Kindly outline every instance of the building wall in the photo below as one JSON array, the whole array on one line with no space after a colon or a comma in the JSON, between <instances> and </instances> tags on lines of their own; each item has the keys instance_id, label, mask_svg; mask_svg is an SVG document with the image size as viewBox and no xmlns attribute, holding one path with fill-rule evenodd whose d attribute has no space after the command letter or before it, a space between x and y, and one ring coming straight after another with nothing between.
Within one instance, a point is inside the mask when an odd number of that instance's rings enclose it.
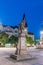
<instances>
[{"instance_id":1,"label":"building wall","mask_svg":"<svg viewBox=\"0 0 43 65\"><path fill-rule=\"evenodd\" d=\"M28 34L28 37L31 37L34 41L34 35L30 34Z\"/></svg>"},{"instance_id":2,"label":"building wall","mask_svg":"<svg viewBox=\"0 0 43 65\"><path fill-rule=\"evenodd\" d=\"M40 40L43 40L43 29L40 33Z\"/></svg>"},{"instance_id":3,"label":"building wall","mask_svg":"<svg viewBox=\"0 0 43 65\"><path fill-rule=\"evenodd\" d=\"M0 23L0 32L2 32L4 30L3 25L4 24Z\"/></svg>"},{"instance_id":4,"label":"building wall","mask_svg":"<svg viewBox=\"0 0 43 65\"><path fill-rule=\"evenodd\" d=\"M18 36L19 33L18 28L15 28L13 31L13 35L16 36Z\"/></svg>"},{"instance_id":5,"label":"building wall","mask_svg":"<svg viewBox=\"0 0 43 65\"><path fill-rule=\"evenodd\" d=\"M2 31L3 33L3 31L10 36L15 35L13 36L18 36L19 32L18 28L17 27L13 28L9 26L3 26L2 22L1 24L0 22L0 31ZM30 34L28 34L28 27L25 27L25 31L24 29L26 35L27 34L30 38L31 36L34 41L34 35Z\"/></svg>"},{"instance_id":6,"label":"building wall","mask_svg":"<svg viewBox=\"0 0 43 65\"><path fill-rule=\"evenodd\" d=\"M43 40L43 35L40 35L40 40Z\"/></svg>"}]
</instances>

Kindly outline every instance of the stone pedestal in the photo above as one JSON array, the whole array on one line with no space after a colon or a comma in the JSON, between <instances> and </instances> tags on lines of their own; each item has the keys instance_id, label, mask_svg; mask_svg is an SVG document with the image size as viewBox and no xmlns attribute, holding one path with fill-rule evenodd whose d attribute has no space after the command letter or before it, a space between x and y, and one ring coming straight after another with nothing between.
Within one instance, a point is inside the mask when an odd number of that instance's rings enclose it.
<instances>
[{"instance_id":1,"label":"stone pedestal","mask_svg":"<svg viewBox=\"0 0 43 65\"><path fill-rule=\"evenodd\" d=\"M27 54L27 48L26 43L25 34L22 33L19 37L18 46L17 47L19 52L17 53L20 55Z\"/></svg>"}]
</instances>

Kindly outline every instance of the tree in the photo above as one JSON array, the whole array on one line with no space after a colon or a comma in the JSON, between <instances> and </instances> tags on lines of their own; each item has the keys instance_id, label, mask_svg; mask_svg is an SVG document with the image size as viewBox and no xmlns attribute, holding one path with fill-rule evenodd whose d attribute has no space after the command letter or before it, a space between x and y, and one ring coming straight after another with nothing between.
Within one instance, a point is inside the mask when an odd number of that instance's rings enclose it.
<instances>
[{"instance_id":1,"label":"tree","mask_svg":"<svg viewBox=\"0 0 43 65\"><path fill-rule=\"evenodd\" d=\"M17 45L18 39L19 38L12 35L9 39L9 41L12 45L13 44Z\"/></svg>"},{"instance_id":2,"label":"tree","mask_svg":"<svg viewBox=\"0 0 43 65\"><path fill-rule=\"evenodd\" d=\"M38 41L36 40L33 41L34 45L36 45Z\"/></svg>"},{"instance_id":3,"label":"tree","mask_svg":"<svg viewBox=\"0 0 43 65\"><path fill-rule=\"evenodd\" d=\"M26 34L26 43L30 44L32 47L33 41L32 37L28 37Z\"/></svg>"},{"instance_id":4,"label":"tree","mask_svg":"<svg viewBox=\"0 0 43 65\"><path fill-rule=\"evenodd\" d=\"M7 34L3 32L1 32L0 35L0 42L4 44L8 42L8 34Z\"/></svg>"}]
</instances>

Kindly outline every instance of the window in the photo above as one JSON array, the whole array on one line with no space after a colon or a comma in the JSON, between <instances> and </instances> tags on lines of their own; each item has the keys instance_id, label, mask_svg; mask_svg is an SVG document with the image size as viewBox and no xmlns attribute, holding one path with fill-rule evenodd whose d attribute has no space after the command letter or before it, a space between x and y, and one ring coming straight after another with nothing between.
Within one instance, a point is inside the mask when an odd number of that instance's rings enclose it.
<instances>
[{"instance_id":1,"label":"window","mask_svg":"<svg viewBox=\"0 0 43 65\"><path fill-rule=\"evenodd\" d=\"M17 29L16 31L15 29L15 33L18 33Z\"/></svg>"}]
</instances>

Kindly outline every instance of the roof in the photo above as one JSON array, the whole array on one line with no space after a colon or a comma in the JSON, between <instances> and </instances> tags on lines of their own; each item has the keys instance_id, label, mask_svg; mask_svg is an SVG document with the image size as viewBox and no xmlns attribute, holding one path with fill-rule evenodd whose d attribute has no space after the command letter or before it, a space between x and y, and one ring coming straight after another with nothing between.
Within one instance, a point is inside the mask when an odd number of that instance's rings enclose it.
<instances>
[{"instance_id":1,"label":"roof","mask_svg":"<svg viewBox=\"0 0 43 65\"><path fill-rule=\"evenodd\" d=\"M3 27L7 27L7 25L3 25Z\"/></svg>"},{"instance_id":2,"label":"roof","mask_svg":"<svg viewBox=\"0 0 43 65\"><path fill-rule=\"evenodd\" d=\"M9 26L14 29L19 27L17 26Z\"/></svg>"},{"instance_id":3,"label":"roof","mask_svg":"<svg viewBox=\"0 0 43 65\"><path fill-rule=\"evenodd\" d=\"M18 28L18 26L10 26L8 27L11 27L11 28L16 29L14 28ZM7 27L9 25L3 25L3 27Z\"/></svg>"},{"instance_id":4,"label":"roof","mask_svg":"<svg viewBox=\"0 0 43 65\"><path fill-rule=\"evenodd\" d=\"M33 33L29 32L28 33L28 34L33 35L35 35Z\"/></svg>"}]
</instances>

